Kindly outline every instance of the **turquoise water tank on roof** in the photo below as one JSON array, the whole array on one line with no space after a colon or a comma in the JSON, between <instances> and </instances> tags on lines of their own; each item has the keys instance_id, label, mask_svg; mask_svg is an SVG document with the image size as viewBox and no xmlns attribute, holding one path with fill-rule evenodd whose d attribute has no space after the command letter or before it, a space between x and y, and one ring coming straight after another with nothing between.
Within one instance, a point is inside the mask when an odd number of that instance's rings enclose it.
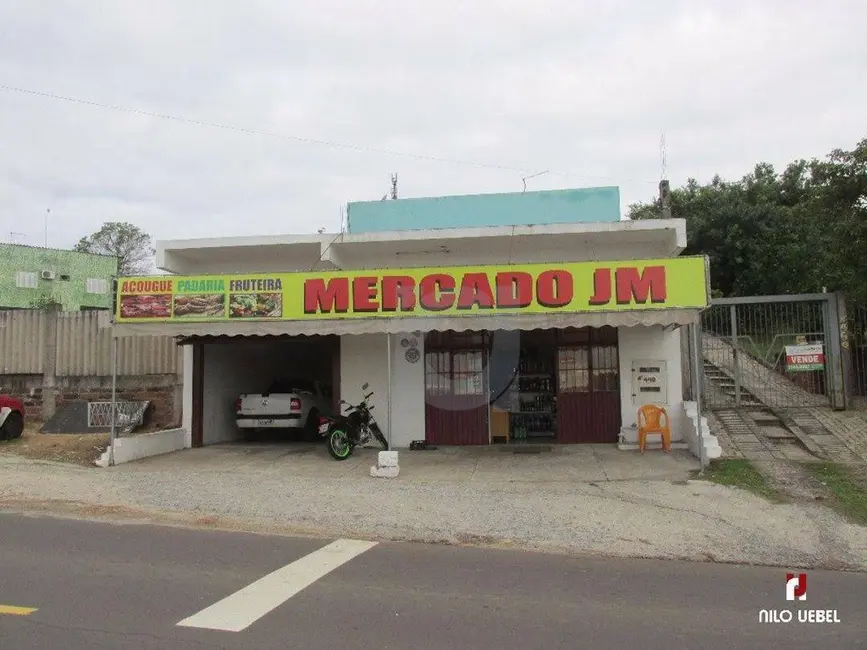
<instances>
[{"instance_id":1,"label":"turquoise water tank on roof","mask_svg":"<svg viewBox=\"0 0 867 650\"><path fill-rule=\"evenodd\" d=\"M530 225L543 225L572 223L615 222L620 220L620 196L618 187L591 188L511 193L487 194L358 202L348 203L348 233L364 233L392 231Z\"/></svg>"}]
</instances>

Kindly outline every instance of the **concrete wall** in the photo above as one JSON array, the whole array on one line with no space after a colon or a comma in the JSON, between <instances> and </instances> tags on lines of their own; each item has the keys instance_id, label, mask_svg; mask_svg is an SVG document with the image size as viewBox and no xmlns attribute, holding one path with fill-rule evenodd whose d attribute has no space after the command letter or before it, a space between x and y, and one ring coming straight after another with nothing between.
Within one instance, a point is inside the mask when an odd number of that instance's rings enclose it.
<instances>
[{"instance_id":1,"label":"concrete wall","mask_svg":"<svg viewBox=\"0 0 867 650\"><path fill-rule=\"evenodd\" d=\"M183 428L178 428L116 439L114 447L114 461L116 465L154 456L173 452L182 449L187 446L186 441L188 437L187 433ZM111 452L108 448L95 463L99 467L108 467L111 459Z\"/></svg>"},{"instance_id":2,"label":"concrete wall","mask_svg":"<svg viewBox=\"0 0 867 650\"><path fill-rule=\"evenodd\" d=\"M620 221L620 190L616 187L595 188L435 197L402 199L394 201L372 201L349 203L348 208L348 232L355 233L453 228Z\"/></svg>"},{"instance_id":3,"label":"concrete wall","mask_svg":"<svg viewBox=\"0 0 867 650\"><path fill-rule=\"evenodd\" d=\"M240 435L235 424L234 404L239 395L246 392L252 392L257 388L262 391L261 381L249 364L240 364L239 360L244 357L239 353L244 343L237 344L205 344L204 349L203 423L203 444L207 445L239 439Z\"/></svg>"},{"instance_id":4,"label":"concrete wall","mask_svg":"<svg viewBox=\"0 0 867 650\"><path fill-rule=\"evenodd\" d=\"M357 403L363 396L361 386L366 382L370 384L369 390L374 392L371 402L375 407L373 414L389 440L390 446L400 448L409 446L410 441L424 438L425 407L424 402L424 344L422 336L407 333L392 335L391 427L389 425L388 396L387 334L354 335L341 337L341 397L351 403ZM421 357L415 364L406 360L406 348L400 344L404 340L415 339Z\"/></svg>"},{"instance_id":5,"label":"concrete wall","mask_svg":"<svg viewBox=\"0 0 867 650\"><path fill-rule=\"evenodd\" d=\"M235 440L240 437L235 421L234 403L241 393L263 393L277 377L305 377L331 382L331 360L326 348L327 342L313 343L306 341L242 340L237 342L219 343L209 343L204 346L204 396L203 441L205 445ZM192 377L192 360L188 377ZM191 404L192 396L190 391L189 398Z\"/></svg>"},{"instance_id":6,"label":"concrete wall","mask_svg":"<svg viewBox=\"0 0 867 650\"><path fill-rule=\"evenodd\" d=\"M151 410L147 417L148 425L158 427L172 427L180 425L182 404L180 396L180 377L176 375L147 375L138 377L117 377L117 400L151 401ZM52 411L76 400L97 401L110 401L112 376L87 376L83 377L57 377L52 388ZM46 392L43 388L43 375L0 375L0 393L17 397L23 401L27 420L41 420L45 409Z\"/></svg>"},{"instance_id":7,"label":"concrete wall","mask_svg":"<svg viewBox=\"0 0 867 650\"><path fill-rule=\"evenodd\" d=\"M113 343L108 312L71 312L22 310L18 311L0 311L0 392L18 397L25 402L28 418L46 421L54 415L58 406L73 400L106 401L111 395L112 352ZM119 399L148 400L153 402L149 420L157 426L178 426L180 422L182 373L180 361L183 353L171 336L146 337L119 338L117 361Z\"/></svg>"},{"instance_id":8,"label":"concrete wall","mask_svg":"<svg viewBox=\"0 0 867 650\"><path fill-rule=\"evenodd\" d=\"M633 401L633 389L632 366L633 360L661 360L667 363L667 402L663 405L672 417L672 439L676 441L682 440L683 380L681 369L681 340L679 331L671 329L667 331L662 326L650 327L618 327L621 390L622 434L625 442L631 443L637 441L637 424L639 403Z\"/></svg>"}]
</instances>

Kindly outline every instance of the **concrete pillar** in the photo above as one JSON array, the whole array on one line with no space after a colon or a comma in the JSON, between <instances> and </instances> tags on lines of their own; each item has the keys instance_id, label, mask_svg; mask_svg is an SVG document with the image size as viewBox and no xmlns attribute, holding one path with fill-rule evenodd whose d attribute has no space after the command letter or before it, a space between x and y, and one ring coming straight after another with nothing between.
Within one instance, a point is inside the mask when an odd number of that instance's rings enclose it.
<instances>
[{"instance_id":1,"label":"concrete pillar","mask_svg":"<svg viewBox=\"0 0 867 650\"><path fill-rule=\"evenodd\" d=\"M172 397L173 401L173 410L172 425L175 427L182 427L184 420L184 378L185 362L184 364L186 346L177 346L176 353L176 371Z\"/></svg>"},{"instance_id":2,"label":"concrete pillar","mask_svg":"<svg viewBox=\"0 0 867 650\"><path fill-rule=\"evenodd\" d=\"M45 423L55 414L57 402L57 389L56 374L57 362L58 306L51 304L41 313L44 320L44 344L42 362L43 377L42 382L42 419Z\"/></svg>"}]
</instances>

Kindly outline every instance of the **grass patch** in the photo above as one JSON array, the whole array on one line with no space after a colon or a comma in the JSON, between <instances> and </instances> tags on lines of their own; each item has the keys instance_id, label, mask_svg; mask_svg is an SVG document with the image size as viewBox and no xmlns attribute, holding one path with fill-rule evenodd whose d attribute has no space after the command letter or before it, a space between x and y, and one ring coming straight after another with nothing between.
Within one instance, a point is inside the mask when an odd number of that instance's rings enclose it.
<instances>
[{"instance_id":1,"label":"grass patch","mask_svg":"<svg viewBox=\"0 0 867 650\"><path fill-rule=\"evenodd\" d=\"M722 485L744 489L773 502L782 503L786 501L782 493L772 487L763 475L748 461L744 459L717 459L711 461L704 473L693 477L700 480L707 480Z\"/></svg>"},{"instance_id":2,"label":"grass patch","mask_svg":"<svg viewBox=\"0 0 867 650\"><path fill-rule=\"evenodd\" d=\"M848 466L825 462L805 462L801 464L808 473L827 487L833 495L833 499L825 503L850 520L863 526L867 526L867 469L860 467Z\"/></svg>"}]
</instances>

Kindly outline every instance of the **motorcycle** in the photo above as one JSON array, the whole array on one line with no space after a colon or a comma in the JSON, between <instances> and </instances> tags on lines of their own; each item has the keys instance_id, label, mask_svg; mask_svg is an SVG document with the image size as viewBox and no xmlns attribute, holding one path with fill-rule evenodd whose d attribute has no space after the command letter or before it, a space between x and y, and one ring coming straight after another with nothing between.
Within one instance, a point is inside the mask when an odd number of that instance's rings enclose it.
<instances>
[{"instance_id":1,"label":"motorcycle","mask_svg":"<svg viewBox=\"0 0 867 650\"><path fill-rule=\"evenodd\" d=\"M367 404L374 392L365 393L363 400L358 405L352 405L342 399L339 403L346 406L343 413L337 416L320 416L318 431L321 437L327 438L328 453L336 460L345 460L349 458L356 447L365 445L375 437L385 450L389 450L389 445L378 424L370 412L376 407ZM362 387L363 392L368 390L369 384L365 383Z\"/></svg>"}]
</instances>

